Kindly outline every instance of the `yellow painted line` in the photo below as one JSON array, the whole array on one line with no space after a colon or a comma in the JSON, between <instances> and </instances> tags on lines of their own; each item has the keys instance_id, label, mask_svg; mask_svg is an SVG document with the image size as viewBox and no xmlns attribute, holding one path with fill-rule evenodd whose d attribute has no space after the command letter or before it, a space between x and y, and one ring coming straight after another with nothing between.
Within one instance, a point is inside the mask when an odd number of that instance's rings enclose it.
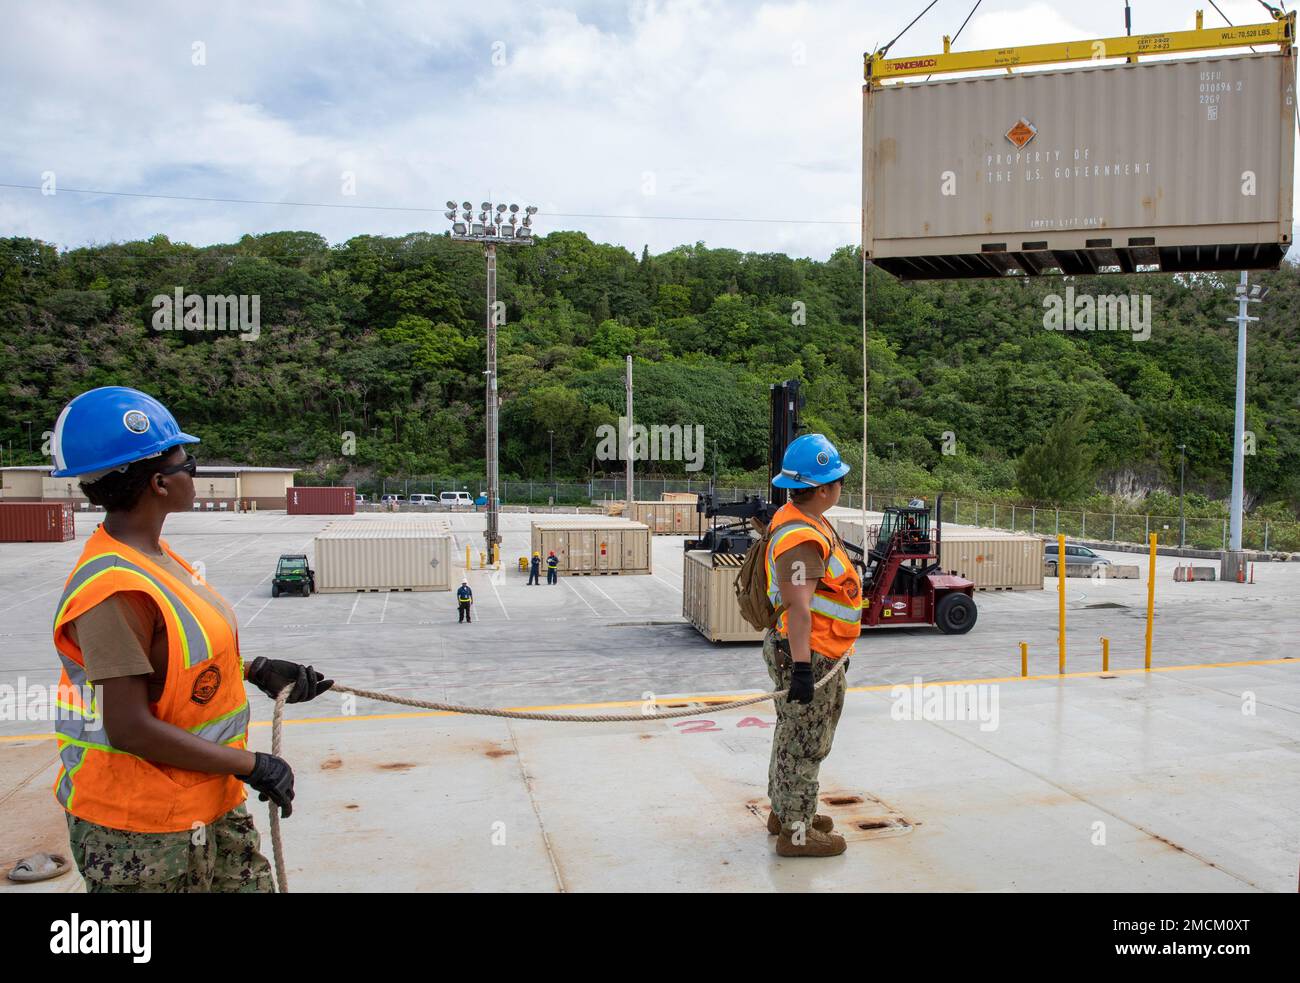
<instances>
[{"instance_id":1,"label":"yellow painted line","mask_svg":"<svg viewBox=\"0 0 1300 983\"><path fill-rule=\"evenodd\" d=\"M285 726L298 725L461 716L465 714L449 711L412 711L378 714L360 714L289 719L284 720ZM1300 660L1292 658L1273 659L1169 666L1152 668L1112 669L1104 675L1126 675L1247 666L1300 665ZM1037 675L1028 677L1014 676L939 681L921 680L927 686L948 686L1089 678L1103 675L1101 670L1083 672ZM646 700L619 701L501 708L517 712L554 712L580 710L622 709L643 706ZM686 696L652 701L658 706L675 706L692 703L721 704L758 695L752 692L744 694L724 695L715 694ZM914 681L847 688L847 692L881 692L914 685ZM0 744L55 739L52 733L9 736L0 736ZM271 721L252 721L250 727L269 727ZM647 721L653 721L655 717L647 715Z\"/></svg>"}]
</instances>

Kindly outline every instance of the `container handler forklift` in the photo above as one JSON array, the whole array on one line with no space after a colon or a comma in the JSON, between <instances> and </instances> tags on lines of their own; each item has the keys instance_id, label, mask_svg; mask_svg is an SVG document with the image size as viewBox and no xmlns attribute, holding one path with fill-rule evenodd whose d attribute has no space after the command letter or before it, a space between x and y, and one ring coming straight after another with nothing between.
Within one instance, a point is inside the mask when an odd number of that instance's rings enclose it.
<instances>
[{"instance_id":1,"label":"container handler forklift","mask_svg":"<svg viewBox=\"0 0 1300 983\"><path fill-rule=\"evenodd\" d=\"M962 634L972 629L977 619L973 582L940 568L939 558L942 530L942 494L936 500L932 525L930 508L921 503L886 507L874 544L843 543L862 576L862 627L930 625L947 634ZM778 509L787 499L786 489L771 488L771 499L751 495L739 501L718 502L712 490L697 499L697 510L713 521L702 538L685 542L685 549L743 555L762 535ZM799 414L802 403L797 379L770 387L769 475L780 470L785 451L800 431Z\"/></svg>"}]
</instances>

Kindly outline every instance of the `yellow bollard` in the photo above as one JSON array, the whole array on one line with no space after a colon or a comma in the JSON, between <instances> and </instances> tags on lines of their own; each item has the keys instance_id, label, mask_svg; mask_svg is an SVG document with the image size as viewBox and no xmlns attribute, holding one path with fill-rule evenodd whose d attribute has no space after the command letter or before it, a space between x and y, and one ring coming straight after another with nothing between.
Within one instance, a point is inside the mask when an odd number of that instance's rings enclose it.
<instances>
[{"instance_id":1,"label":"yellow bollard","mask_svg":"<svg viewBox=\"0 0 1300 983\"><path fill-rule=\"evenodd\" d=\"M1020 644L1021 658L1021 673L1022 677L1028 677L1028 652L1027 643L1022 641Z\"/></svg>"},{"instance_id":2,"label":"yellow bollard","mask_svg":"<svg viewBox=\"0 0 1300 983\"><path fill-rule=\"evenodd\" d=\"M500 563L500 543L494 543L492 547L493 555L493 565L494 569L499 567Z\"/></svg>"},{"instance_id":3,"label":"yellow bollard","mask_svg":"<svg viewBox=\"0 0 1300 983\"><path fill-rule=\"evenodd\" d=\"M1103 635L1100 639L1102 646L1102 672L1108 672L1109 666L1109 639Z\"/></svg>"},{"instance_id":4,"label":"yellow bollard","mask_svg":"<svg viewBox=\"0 0 1300 983\"><path fill-rule=\"evenodd\" d=\"M479 551L480 569L486 567L486 553L481 550Z\"/></svg>"},{"instance_id":5,"label":"yellow bollard","mask_svg":"<svg viewBox=\"0 0 1300 983\"><path fill-rule=\"evenodd\" d=\"M1153 631L1153 619L1155 584L1155 577L1157 550L1157 538L1155 534L1150 534L1149 541L1149 572L1147 618L1145 641L1145 669L1150 670L1151 666Z\"/></svg>"},{"instance_id":6,"label":"yellow bollard","mask_svg":"<svg viewBox=\"0 0 1300 983\"><path fill-rule=\"evenodd\" d=\"M1058 558L1057 565L1059 602L1058 607L1058 638L1059 674L1064 674L1066 663L1066 593L1065 588L1067 567L1066 558L1065 535L1058 534Z\"/></svg>"},{"instance_id":7,"label":"yellow bollard","mask_svg":"<svg viewBox=\"0 0 1300 983\"><path fill-rule=\"evenodd\" d=\"M467 544L465 548L465 568L467 572L471 569L471 547Z\"/></svg>"}]
</instances>

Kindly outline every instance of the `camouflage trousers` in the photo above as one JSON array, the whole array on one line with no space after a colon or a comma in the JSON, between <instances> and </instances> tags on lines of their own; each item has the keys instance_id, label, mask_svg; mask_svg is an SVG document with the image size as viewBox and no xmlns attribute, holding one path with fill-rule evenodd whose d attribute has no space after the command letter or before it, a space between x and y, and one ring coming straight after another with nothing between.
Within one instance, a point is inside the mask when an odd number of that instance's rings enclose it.
<instances>
[{"instance_id":1,"label":"camouflage trousers","mask_svg":"<svg viewBox=\"0 0 1300 983\"><path fill-rule=\"evenodd\" d=\"M819 789L818 775L821 761L830 753L836 727L845 704L847 662L844 671L833 680L814 692L813 702L805 705L791 702L782 697L776 698L777 724L774 730L769 772L768 793L773 811L785 827L802 821L809 828L815 815ZM781 664L787 658L776 648L781 636L769 631L764 639L763 656L769 673L777 689L788 688L791 678L791 669ZM814 681L819 681L836 667L837 661L815 652L811 656Z\"/></svg>"},{"instance_id":2,"label":"camouflage trousers","mask_svg":"<svg viewBox=\"0 0 1300 983\"><path fill-rule=\"evenodd\" d=\"M260 852L260 838L245 805L241 804L212 823L189 831L165 833L140 833L109 828L67 814L71 852L90 893L273 893L274 887L270 864Z\"/></svg>"}]
</instances>

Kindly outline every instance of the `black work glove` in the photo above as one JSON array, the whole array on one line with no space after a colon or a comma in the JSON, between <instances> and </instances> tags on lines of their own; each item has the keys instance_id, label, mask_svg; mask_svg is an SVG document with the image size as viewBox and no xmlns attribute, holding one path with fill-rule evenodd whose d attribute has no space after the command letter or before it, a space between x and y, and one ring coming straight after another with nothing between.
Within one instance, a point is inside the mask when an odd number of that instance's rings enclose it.
<instances>
[{"instance_id":1,"label":"black work glove","mask_svg":"<svg viewBox=\"0 0 1300 983\"><path fill-rule=\"evenodd\" d=\"M786 699L792 702L806 705L813 701L814 693L814 681L811 662L794 662L792 670L791 680Z\"/></svg>"},{"instance_id":2,"label":"black work glove","mask_svg":"<svg viewBox=\"0 0 1300 983\"><path fill-rule=\"evenodd\" d=\"M257 657L249 667L247 678L269 697L275 699L283 688L292 684L293 688L287 699L288 703L308 702L331 688L333 683L311 667L288 661Z\"/></svg>"},{"instance_id":3,"label":"black work glove","mask_svg":"<svg viewBox=\"0 0 1300 983\"><path fill-rule=\"evenodd\" d=\"M291 768L285 760L276 756L260 752L255 752L255 766L251 774L244 776L235 776L258 792L260 801L272 800L281 810L281 818L288 818L292 813L292 801L294 797L294 776Z\"/></svg>"}]
</instances>

